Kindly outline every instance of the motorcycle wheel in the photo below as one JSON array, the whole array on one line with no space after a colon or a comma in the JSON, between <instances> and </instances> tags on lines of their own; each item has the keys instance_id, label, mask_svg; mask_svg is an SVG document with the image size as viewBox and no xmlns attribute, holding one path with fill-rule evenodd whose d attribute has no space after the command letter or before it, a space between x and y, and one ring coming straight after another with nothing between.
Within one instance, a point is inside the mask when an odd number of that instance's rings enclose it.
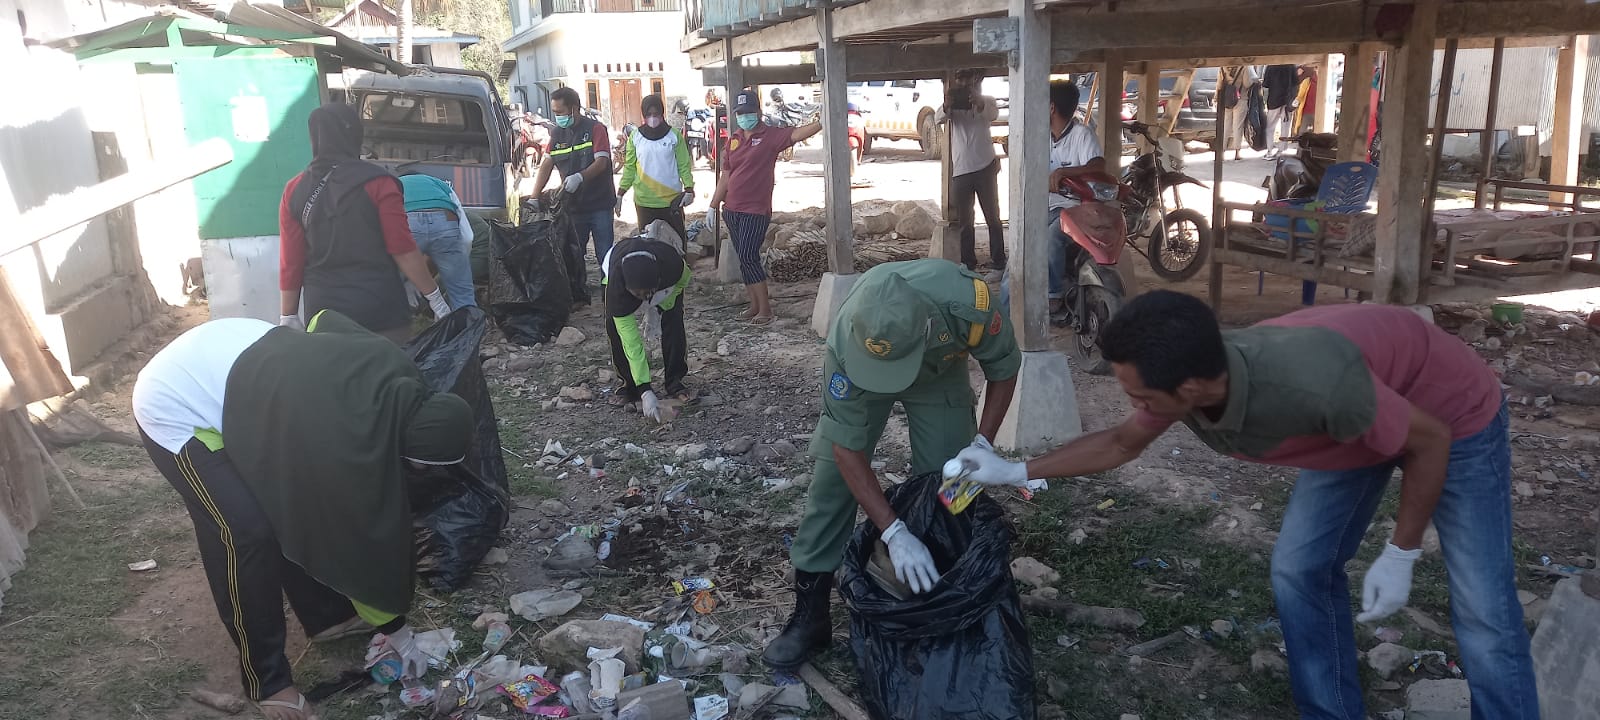
<instances>
[{"instance_id":1,"label":"motorcycle wheel","mask_svg":"<svg viewBox=\"0 0 1600 720\"><path fill-rule=\"evenodd\" d=\"M1084 312L1082 318L1075 318L1075 336L1071 345L1072 357L1085 372L1097 375L1106 375L1110 373L1110 363L1104 359L1098 341L1100 332L1120 308L1121 298L1101 287L1087 287L1079 290L1084 293L1083 302Z\"/></svg>"},{"instance_id":2,"label":"motorcycle wheel","mask_svg":"<svg viewBox=\"0 0 1600 720\"><path fill-rule=\"evenodd\" d=\"M1181 282L1194 277L1203 265L1212 243L1210 226L1203 215L1194 209L1185 208L1168 213L1162 220L1157 232L1151 236L1148 257L1153 272L1162 279L1171 282Z\"/></svg>"}]
</instances>

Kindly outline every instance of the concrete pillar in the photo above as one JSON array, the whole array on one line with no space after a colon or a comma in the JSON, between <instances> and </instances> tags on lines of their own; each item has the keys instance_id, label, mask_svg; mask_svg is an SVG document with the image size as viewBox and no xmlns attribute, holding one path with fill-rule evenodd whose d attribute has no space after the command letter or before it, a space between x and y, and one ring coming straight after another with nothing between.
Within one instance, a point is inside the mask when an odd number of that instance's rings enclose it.
<instances>
[{"instance_id":1,"label":"concrete pillar","mask_svg":"<svg viewBox=\"0 0 1600 720\"><path fill-rule=\"evenodd\" d=\"M1376 301L1407 305L1417 302L1420 288L1422 235L1427 223L1424 214L1424 196L1433 189L1428 186L1429 154L1418 150L1426 145L1432 70L1436 39L1439 0L1417 0L1402 46L1390 53L1386 69L1386 92L1382 121L1382 161L1380 165L1373 290Z\"/></svg>"},{"instance_id":2,"label":"concrete pillar","mask_svg":"<svg viewBox=\"0 0 1600 720\"><path fill-rule=\"evenodd\" d=\"M1123 92L1126 85L1122 52L1107 50L1100 88L1101 101L1099 105L1101 136L1106 172L1115 177L1120 177L1122 165L1123 134L1121 117ZM1137 279L1134 270L1138 253L1124 252L1116 267L1125 289L1125 298L1138 294ZM1159 80L1155 85L1155 95L1159 97ZM1141 88L1141 98L1145 98L1145 91Z\"/></svg>"},{"instance_id":3,"label":"concrete pillar","mask_svg":"<svg viewBox=\"0 0 1600 720\"><path fill-rule=\"evenodd\" d=\"M1554 122L1554 133L1552 142L1551 185L1577 185L1579 178L1579 157L1583 149L1583 120L1584 94L1589 56L1589 35L1578 35L1570 38L1559 51L1556 79ZM1551 192L1550 199L1557 202L1569 202L1573 199L1570 193Z\"/></svg>"},{"instance_id":4,"label":"concrete pillar","mask_svg":"<svg viewBox=\"0 0 1600 720\"><path fill-rule=\"evenodd\" d=\"M741 57L734 54L732 39L723 39L726 70L726 86L724 90L724 99L730 133L734 125L732 110L737 94L742 90L744 83L744 76ZM722 246L718 254L716 281L723 284L729 284L742 282L738 258L733 246L731 234L726 226L720 228ZM711 131L712 141L716 142L718 131L714 126ZM724 147L719 153L719 157L725 151Z\"/></svg>"},{"instance_id":5,"label":"concrete pillar","mask_svg":"<svg viewBox=\"0 0 1600 720\"><path fill-rule=\"evenodd\" d=\"M1371 82L1378 46L1373 43L1353 44L1345 56L1345 69L1340 117L1337 130L1339 134L1339 158L1341 162L1368 161L1371 140L1369 118L1371 113L1373 92Z\"/></svg>"},{"instance_id":6,"label":"concrete pillar","mask_svg":"<svg viewBox=\"0 0 1600 720\"><path fill-rule=\"evenodd\" d=\"M1046 153L1025 150L1049 147L1048 87L1051 62L1050 19L1036 11L1031 0L1009 0L1009 16L1018 22L1017 47L1009 60L1012 103L1009 116L1010 147L1014 148L1009 165L1009 312L1024 355L1013 402L995 441L1001 449L1026 452L1041 450L1081 433L1081 422L1066 356L1051 349L1046 296L1049 228L1045 221L1050 168Z\"/></svg>"},{"instance_id":7,"label":"concrete pillar","mask_svg":"<svg viewBox=\"0 0 1600 720\"><path fill-rule=\"evenodd\" d=\"M822 136L825 153L823 166L825 201L827 249L829 269L820 282L817 299L814 305L811 327L821 337L826 337L838 310L857 277L854 266L853 229L851 218L851 183L847 120L846 45L833 37L831 10L819 6L814 15L819 38L816 65L822 88Z\"/></svg>"},{"instance_id":8,"label":"concrete pillar","mask_svg":"<svg viewBox=\"0 0 1600 720\"><path fill-rule=\"evenodd\" d=\"M1140 101L1138 116L1139 121L1158 128L1161 124L1158 117L1160 110L1161 65L1154 61L1148 61L1139 82L1139 97ZM1181 96L1173 95L1174 107L1167 109L1174 115L1180 111ZM1137 141L1141 153L1150 151L1150 143L1141 137Z\"/></svg>"},{"instance_id":9,"label":"concrete pillar","mask_svg":"<svg viewBox=\"0 0 1600 720\"><path fill-rule=\"evenodd\" d=\"M1318 133L1330 133L1335 131L1335 108L1339 107L1340 94L1334 81L1334 67L1338 54L1324 55L1318 74L1318 94L1316 112L1313 121L1313 130ZM1347 85L1350 78L1347 64L1345 79Z\"/></svg>"}]
</instances>

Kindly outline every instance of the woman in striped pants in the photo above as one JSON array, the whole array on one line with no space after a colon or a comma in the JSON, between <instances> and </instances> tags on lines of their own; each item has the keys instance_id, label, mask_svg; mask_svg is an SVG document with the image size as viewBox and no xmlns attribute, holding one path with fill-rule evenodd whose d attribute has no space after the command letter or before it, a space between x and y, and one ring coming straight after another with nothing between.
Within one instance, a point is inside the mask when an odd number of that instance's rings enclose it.
<instances>
[{"instance_id":1,"label":"woman in striped pants","mask_svg":"<svg viewBox=\"0 0 1600 720\"><path fill-rule=\"evenodd\" d=\"M776 127L763 124L760 118L760 101L755 92L747 89L737 95L733 110L736 125L728 141L716 190L711 200L712 211L720 211L729 228L735 251L739 258L741 274L750 296L750 307L740 317L758 325L770 324L773 317L760 251L770 222L777 158L783 150L816 134L821 128L820 122L797 127Z\"/></svg>"}]
</instances>

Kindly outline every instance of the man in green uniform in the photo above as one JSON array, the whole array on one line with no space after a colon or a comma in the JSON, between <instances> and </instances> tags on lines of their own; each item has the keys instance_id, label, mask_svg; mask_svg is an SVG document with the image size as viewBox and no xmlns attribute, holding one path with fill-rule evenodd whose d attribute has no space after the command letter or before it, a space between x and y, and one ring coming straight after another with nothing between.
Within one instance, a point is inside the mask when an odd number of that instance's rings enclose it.
<instances>
[{"instance_id":1,"label":"man in green uniform","mask_svg":"<svg viewBox=\"0 0 1600 720\"><path fill-rule=\"evenodd\" d=\"M882 264L863 274L843 304L827 340L827 354L823 369L823 410L809 450L817 462L805 513L790 553L795 572L796 609L781 635L768 645L763 658L771 667L791 670L831 643L830 595L835 571L853 529L858 504L882 533L897 575L918 593L931 589L939 577L926 547L897 519L877 480L869 461L896 401L906 410L915 474L939 471L945 460L974 441L975 431L992 440L1009 407L1022 357L1008 318L980 276L941 258ZM968 356L978 359L988 383L981 420L974 418L975 399L968 375Z\"/></svg>"}]
</instances>

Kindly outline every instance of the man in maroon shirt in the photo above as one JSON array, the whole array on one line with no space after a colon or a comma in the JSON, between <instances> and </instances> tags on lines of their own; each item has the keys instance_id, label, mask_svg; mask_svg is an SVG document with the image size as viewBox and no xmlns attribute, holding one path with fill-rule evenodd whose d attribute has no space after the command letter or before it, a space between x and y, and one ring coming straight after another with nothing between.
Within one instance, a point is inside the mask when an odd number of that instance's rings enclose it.
<instances>
[{"instance_id":1,"label":"man in maroon shirt","mask_svg":"<svg viewBox=\"0 0 1600 720\"><path fill-rule=\"evenodd\" d=\"M1396 468L1402 471L1400 504L1391 541L1365 574L1359 622L1377 621L1406 605L1425 527L1432 521L1438 532L1449 579L1453 624L1472 697L1472 717L1479 718L1538 718L1538 707L1528 639L1516 593L1511 534L1509 425L1498 379L1471 348L1404 308L1346 304L1304 310L1241 330L1222 332L1209 308L1194 297L1157 290L1132 300L1102 332L1101 345L1136 412L1115 427L1086 435L1026 463L1010 463L987 450L971 446L957 456L977 468L971 478L989 485L1021 485L1029 478L1069 477L1110 470L1134 459L1171 425L1182 422L1212 449L1243 460L1300 468L1272 559L1271 579L1285 638L1295 699L1303 718L1364 720L1346 563L1354 557Z\"/></svg>"}]
</instances>

